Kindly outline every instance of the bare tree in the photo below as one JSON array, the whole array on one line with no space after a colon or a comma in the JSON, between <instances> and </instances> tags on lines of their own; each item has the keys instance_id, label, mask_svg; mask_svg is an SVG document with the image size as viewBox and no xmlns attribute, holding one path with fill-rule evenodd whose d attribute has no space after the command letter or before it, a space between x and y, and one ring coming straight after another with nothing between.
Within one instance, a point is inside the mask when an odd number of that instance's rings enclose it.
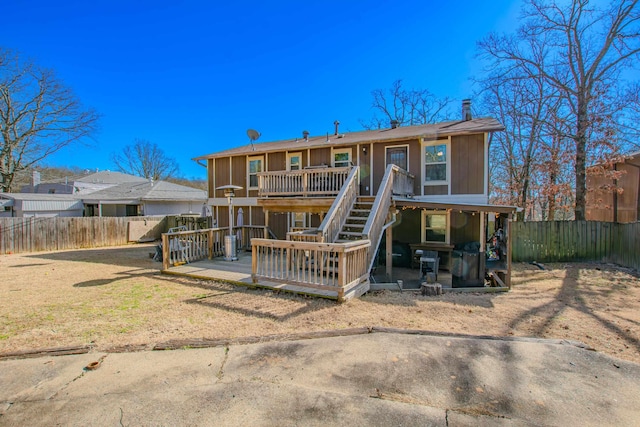
<instances>
[{"instance_id":1,"label":"bare tree","mask_svg":"<svg viewBox=\"0 0 640 427\"><path fill-rule=\"evenodd\" d=\"M169 158L165 154L156 144L146 140L140 139L135 139L133 144L126 146L121 154L112 154L112 160L118 170L122 172L143 177L154 181L163 180L174 177L179 173L179 167L175 159Z\"/></svg>"},{"instance_id":2,"label":"bare tree","mask_svg":"<svg viewBox=\"0 0 640 427\"><path fill-rule=\"evenodd\" d=\"M523 11L523 22L516 34L506 36L490 35L479 43L480 50L498 67L513 67L532 78L542 78L559 92L563 100L563 113L559 114L569 124L566 136L572 140L574 145L575 207L575 220L585 220L586 168L589 160L595 160L595 155L603 155L604 141L611 141L611 130L622 131L619 125L625 110L625 104L618 102L623 72L633 67L640 53L640 14L637 0L612 0L607 7L601 8L591 5L588 0L573 0L566 2L555 0L528 0Z\"/></svg>"},{"instance_id":3,"label":"bare tree","mask_svg":"<svg viewBox=\"0 0 640 427\"><path fill-rule=\"evenodd\" d=\"M15 175L30 168L48 156L71 144L91 135L95 132L99 116L95 111L84 107L69 88L58 79L52 70L42 68L29 61L22 61L18 54L0 47L0 191L11 192Z\"/></svg>"},{"instance_id":4,"label":"bare tree","mask_svg":"<svg viewBox=\"0 0 640 427\"><path fill-rule=\"evenodd\" d=\"M448 98L439 99L426 89L406 89L402 87L402 80L396 80L388 90L376 89L372 91L372 106L374 113L373 117L367 121L360 120L361 125L366 129L379 129L389 127L390 122L394 120L400 125L417 125L437 122L444 119L448 113L447 109L452 101Z\"/></svg>"}]
</instances>

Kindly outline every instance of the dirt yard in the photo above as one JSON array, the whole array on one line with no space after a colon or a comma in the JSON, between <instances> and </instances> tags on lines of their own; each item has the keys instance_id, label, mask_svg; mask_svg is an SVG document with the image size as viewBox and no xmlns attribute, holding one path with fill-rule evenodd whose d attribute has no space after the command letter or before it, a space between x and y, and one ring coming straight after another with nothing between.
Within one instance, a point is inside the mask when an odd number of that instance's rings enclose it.
<instances>
[{"instance_id":1,"label":"dirt yard","mask_svg":"<svg viewBox=\"0 0 640 427\"><path fill-rule=\"evenodd\" d=\"M547 265L544 271L527 264L515 264L513 291L500 294L456 293L435 297L424 297L415 292L378 292L339 305L332 301L164 275L159 274L160 264L150 259L149 254L154 249L151 245L0 256L0 355L22 351L68 346L90 345L100 351L149 348L171 340L190 339L228 339L377 326L459 334L553 338L580 341L601 352L640 364L640 280L631 270L603 264L563 264Z\"/></svg>"}]
</instances>

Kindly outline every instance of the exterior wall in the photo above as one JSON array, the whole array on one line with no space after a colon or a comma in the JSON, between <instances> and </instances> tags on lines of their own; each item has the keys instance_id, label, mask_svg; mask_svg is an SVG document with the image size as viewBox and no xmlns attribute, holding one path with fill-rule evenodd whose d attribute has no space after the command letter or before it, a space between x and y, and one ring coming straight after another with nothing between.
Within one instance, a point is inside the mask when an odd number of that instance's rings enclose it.
<instances>
[{"instance_id":1,"label":"exterior wall","mask_svg":"<svg viewBox=\"0 0 640 427\"><path fill-rule=\"evenodd\" d=\"M231 184L242 187L242 189L235 191L235 197L246 197L248 193L247 190L248 185L247 176L247 156L237 156L232 158L232 166L231 176L232 174ZM221 196L224 197L224 194Z\"/></svg>"},{"instance_id":2,"label":"exterior wall","mask_svg":"<svg viewBox=\"0 0 640 427\"><path fill-rule=\"evenodd\" d=\"M286 152L280 152L276 153L269 153L267 163L268 167L267 171L282 171L286 170Z\"/></svg>"},{"instance_id":3,"label":"exterior wall","mask_svg":"<svg viewBox=\"0 0 640 427\"><path fill-rule=\"evenodd\" d=\"M587 203L586 220L626 223L640 221L640 159L634 158L615 165L616 169L622 172L617 182L607 177L587 175ZM616 194L611 190L605 189L617 187L623 191Z\"/></svg>"},{"instance_id":4,"label":"exterior wall","mask_svg":"<svg viewBox=\"0 0 640 427\"><path fill-rule=\"evenodd\" d=\"M324 165L331 166L331 147L325 147L323 148L318 148L310 150L310 154L309 163L310 166L319 166Z\"/></svg>"},{"instance_id":5,"label":"exterior wall","mask_svg":"<svg viewBox=\"0 0 640 427\"><path fill-rule=\"evenodd\" d=\"M408 158L408 171L416 177L414 184L414 190L415 194L420 194L420 185L421 179L417 178L422 176L421 171L421 157L422 159L421 146L419 140L413 139L411 140L390 142L373 144L372 154L373 158L373 194L376 194L386 170L386 155L387 147L407 146L408 150L407 154Z\"/></svg>"},{"instance_id":6,"label":"exterior wall","mask_svg":"<svg viewBox=\"0 0 640 427\"><path fill-rule=\"evenodd\" d=\"M453 244L462 244L470 242L478 242L480 237L480 213L474 214L467 212L458 212L452 211L450 215L450 242Z\"/></svg>"},{"instance_id":7,"label":"exterior wall","mask_svg":"<svg viewBox=\"0 0 640 427\"><path fill-rule=\"evenodd\" d=\"M230 174L231 168L231 163L230 158L220 158L214 160L214 170L210 174L214 174L215 184L214 182L213 188L211 188L213 197L224 197L223 191L219 190L215 190L215 188L222 186L231 184Z\"/></svg>"},{"instance_id":8,"label":"exterior wall","mask_svg":"<svg viewBox=\"0 0 640 427\"><path fill-rule=\"evenodd\" d=\"M202 202L197 202L192 202L144 202L144 216L151 216L178 215L188 213L201 214L202 210Z\"/></svg>"},{"instance_id":9,"label":"exterior wall","mask_svg":"<svg viewBox=\"0 0 640 427\"><path fill-rule=\"evenodd\" d=\"M455 136L451 138L451 195L466 194L484 194L486 185L484 177L485 164L484 145L484 134L476 134L472 135Z\"/></svg>"}]
</instances>

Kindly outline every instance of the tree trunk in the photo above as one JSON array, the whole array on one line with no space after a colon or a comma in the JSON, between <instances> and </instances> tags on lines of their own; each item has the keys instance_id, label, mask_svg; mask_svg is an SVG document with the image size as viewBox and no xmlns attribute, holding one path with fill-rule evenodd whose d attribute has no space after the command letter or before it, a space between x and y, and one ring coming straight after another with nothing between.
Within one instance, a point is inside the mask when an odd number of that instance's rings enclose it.
<instances>
[{"instance_id":1,"label":"tree trunk","mask_svg":"<svg viewBox=\"0 0 640 427\"><path fill-rule=\"evenodd\" d=\"M586 212L586 153L587 133L588 121L587 104L586 100L582 99L578 101L577 125L575 141L576 150L575 173L576 196L575 203L575 220L582 221L586 219L585 210Z\"/></svg>"}]
</instances>

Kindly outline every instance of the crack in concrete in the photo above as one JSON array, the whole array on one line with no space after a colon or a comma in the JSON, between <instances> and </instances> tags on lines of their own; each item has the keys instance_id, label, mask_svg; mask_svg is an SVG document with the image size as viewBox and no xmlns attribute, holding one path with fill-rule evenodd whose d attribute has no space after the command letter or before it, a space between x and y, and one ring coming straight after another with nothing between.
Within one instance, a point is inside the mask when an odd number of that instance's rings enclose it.
<instances>
[{"instance_id":1,"label":"crack in concrete","mask_svg":"<svg viewBox=\"0 0 640 427\"><path fill-rule=\"evenodd\" d=\"M228 356L230 348L229 346L225 346L225 353L224 358L223 360L216 376L219 382L223 379L224 375L224 367L228 359Z\"/></svg>"},{"instance_id":2,"label":"crack in concrete","mask_svg":"<svg viewBox=\"0 0 640 427\"><path fill-rule=\"evenodd\" d=\"M73 383L83 377L86 373L90 371L90 370L85 367L80 375L77 376L70 381L65 384L58 390L52 395L45 399L43 400L48 400L53 399L60 393L63 391ZM106 358L108 354L105 354L99 358L97 362L93 363L97 363L96 368L93 369L97 369Z\"/></svg>"}]
</instances>

